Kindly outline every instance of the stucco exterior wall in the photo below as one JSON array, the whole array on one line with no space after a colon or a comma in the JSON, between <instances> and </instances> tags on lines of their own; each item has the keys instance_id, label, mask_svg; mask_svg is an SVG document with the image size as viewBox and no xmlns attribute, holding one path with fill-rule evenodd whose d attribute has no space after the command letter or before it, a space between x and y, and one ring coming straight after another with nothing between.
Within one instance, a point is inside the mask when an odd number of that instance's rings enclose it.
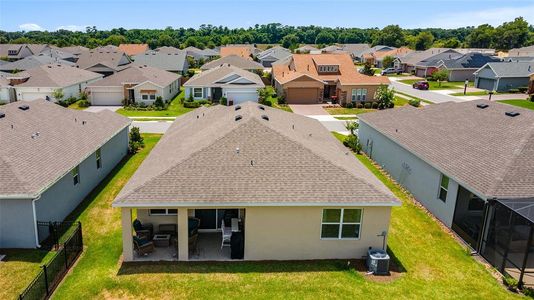
<instances>
[{"instance_id":1,"label":"stucco exterior wall","mask_svg":"<svg viewBox=\"0 0 534 300\"><path fill-rule=\"evenodd\" d=\"M162 97L162 100L165 101L171 100L179 91L180 85L180 79L177 80L166 86L162 88L154 84L149 82L139 85L134 88L134 94L136 102L143 102L147 104L151 104L156 100L142 100L141 90L156 90L156 99L158 96Z\"/></svg>"},{"instance_id":2,"label":"stucco exterior wall","mask_svg":"<svg viewBox=\"0 0 534 300\"><path fill-rule=\"evenodd\" d=\"M379 87L379 85L342 85L338 83L336 88L338 89L339 97L340 104L345 104L351 102L351 97L353 88L354 89L367 89L367 94L365 102L366 101L375 101L375 94L377 90Z\"/></svg>"},{"instance_id":3,"label":"stucco exterior wall","mask_svg":"<svg viewBox=\"0 0 534 300\"><path fill-rule=\"evenodd\" d=\"M247 207L246 211L245 232L245 260L294 260L317 259L341 259L360 258L366 254L369 247L381 248L383 240L379 235L383 231L389 231L389 226L391 207L363 207L361 233L359 239L334 240L330 239L321 239L321 224L323 207Z\"/></svg>"},{"instance_id":4,"label":"stucco exterior wall","mask_svg":"<svg viewBox=\"0 0 534 300\"><path fill-rule=\"evenodd\" d=\"M467 78L469 81L473 81L476 75L472 74L477 70L475 69L464 69L462 70L450 70L449 72L449 76L448 81L465 81Z\"/></svg>"},{"instance_id":5,"label":"stucco exterior wall","mask_svg":"<svg viewBox=\"0 0 534 300\"><path fill-rule=\"evenodd\" d=\"M52 96L54 91L57 89L61 89L64 95L63 100L72 97L79 98L80 94L80 91L84 91L87 85L100 79L101 77L96 79L78 83L73 85L60 88L61 87L24 87L14 86L17 96L17 100L32 101L39 99L44 99L48 96L50 100L56 102L56 99Z\"/></svg>"},{"instance_id":6,"label":"stucco exterior wall","mask_svg":"<svg viewBox=\"0 0 534 300\"><path fill-rule=\"evenodd\" d=\"M520 87L527 87L529 82L529 77L522 77L520 78L500 78L498 82L497 91L501 92L502 91L507 91L511 89L516 89Z\"/></svg>"},{"instance_id":7,"label":"stucco exterior wall","mask_svg":"<svg viewBox=\"0 0 534 300\"><path fill-rule=\"evenodd\" d=\"M438 198L441 178L441 172L377 131L361 120L358 132L363 149L371 158L381 166L400 184L412 193L414 197L439 219L445 224L450 227L452 223L458 189L458 184L454 179L450 178L448 191L446 201L444 202Z\"/></svg>"},{"instance_id":8,"label":"stucco exterior wall","mask_svg":"<svg viewBox=\"0 0 534 300\"><path fill-rule=\"evenodd\" d=\"M35 224L33 221L32 199L23 200L17 199L11 200L0 200L0 248L32 248L36 246L35 229Z\"/></svg>"}]
</instances>

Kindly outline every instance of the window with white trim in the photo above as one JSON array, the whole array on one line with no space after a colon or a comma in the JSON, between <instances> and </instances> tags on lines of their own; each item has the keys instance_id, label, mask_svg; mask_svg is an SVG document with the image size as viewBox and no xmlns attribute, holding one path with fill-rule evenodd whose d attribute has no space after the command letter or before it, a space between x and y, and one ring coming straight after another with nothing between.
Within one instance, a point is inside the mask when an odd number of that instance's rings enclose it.
<instances>
[{"instance_id":1,"label":"window with white trim","mask_svg":"<svg viewBox=\"0 0 534 300\"><path fill-rule=\"evenodd\" d=\"M202 98L203 96L203 89L201 88L193 88L193 96L196 98Z\"/></svg>"},{"instance_id":2,"label":"window with white trim","mask_svg":"<svg viewBox=\"0 0 534 300\"><path fill-rule=\"evenodd\" d=\"M355 102L357 98L357 89L352 89L351 98L352 102Z\"/></svg>"},{"instance_id":3,"label":"window with white trim","mask_svg":"<svg viewBox=\"0 0 534 300\"><path fill-rule=\"evenodd\" d=\"M102 167L101 150L100 148L96 150L96 163L97 169L100 169Z\"/></svg>"},{"instance_id":4,"label":"window with white trim","mask_svg":"<svg viewBox=\"0 0 534 300\"><path fill-rule=\"evenodd\" d=\"M362 209L323 209L321 228L321 239L359 239L360 235L362 214Z\"/></svg>"},{"instance_id":5,"label":"window with white trim","mask_svg":"<svg viewBox=\"0 0 534 300\"><path fill-rule=\"evenodd\" d=\"M79 170L79 166L76 166L73 170L72 168L71 174L73 178L73 185L78 185L80 181Z\"/></svg>"},{"instance_id":6,"label":"window with white trim","mask_svg":"<svg viewBox=\"0 0 534 300\"><path fill-rule=\"evenodd\" d=\"M154 216L158 216L177 215L177 209L150 209L149 212L150 215Z\"/></svg>"},{"instance_id":7,"label":"window with white trim","mask_svg":"<svg viewBox=\"0 0 534 300\"><path fill-rule=\"evenodd\" d=\"M440 186L439 191L438 198L444 202L446 201L448 191L449 181L449 177L443 174L441 174Z\"/></svg>"},{"instance_id":8,"label":"window with white trim","mask_svg":"<svg viewBox=\"0 0 534 300\"><path fill-rule=\"evenodd\" d=\"M150 94L149 96L150 100L155 100L156 99L156 95L154 94Z\"/></svg>"},{"instance_id":9,"label":"window with white trim","mask_svg":"<svg viewBox=\"0 0 534 300\"><path fill-rule=\"evenodd\" d=\"M148 100L148 96L149 95L145 94L140 95L142 96L142 100Z\"/></svg>"},{"instance_id":10,"label":"window with white trim","mask_svg":"<svg viewBox=\"0 0 534 300\"><path fill-rule=\"evenodd\" d=\"M361 101L366 101L367 91L367 89L361 89Z\"/></svg>"}]
</instances>

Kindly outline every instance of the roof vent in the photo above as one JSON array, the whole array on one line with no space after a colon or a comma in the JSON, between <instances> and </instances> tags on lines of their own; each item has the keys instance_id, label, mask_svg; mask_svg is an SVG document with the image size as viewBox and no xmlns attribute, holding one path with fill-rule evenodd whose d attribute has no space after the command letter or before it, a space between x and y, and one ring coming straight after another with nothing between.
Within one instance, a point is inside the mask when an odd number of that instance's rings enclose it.
<instances>
[{"instance_id":1,"label":"roof vent","mask_svg":"<svg viewBox=\"0 0 534 300\"><path fill-rule=\"evenodd\" d=\"M5 113L1 112L0 113L0 119L5 117Z\"/></svg>"},{"instance_id":2,"label":"roof vent","mask_svg":"<svg viewBox=\"0 0 534 300\"><path fill-rule=\"evenodd\" d=\"M235 107L235 111L242 109L240 108L242 107L238 105L236 106Z\"/></svg>"},{"instance_id":3,"label":"roof vent","mask_svg":"<svg viewBox=\"0 0 534 300\"><path fill-rule=\"evenodd\" d=\"M238 121L242 119L242 116L241 115L237 115L236 117L235 115L235 121Z\"/></svg>"},{"instance_id":4,"label":"roof vent","mask_svg":"<svg viewBox=\"0 0 534 300\"><path fill-rule=\"evenodd\" d=\"M29 109L29 105L23 104L25 105L20 105L18 108L21 110L25 111Z\"/></svg>"},{"instance_id":5,"label":"roof vent","mask_svg":"<svg viewBox=\"0 0 534 300\"><path fill-rule=\"evenodd\" d=\"M269 119L270 118L266 115L261 115L261 118L268 121Z\"/></svg>"},{"instance_id":6,"label":"roof vent","mask_svg":"<svg viewBox=\"0 0 534 300\"><path fill-rule=\"evenodd\" d=\"M481 109L485 109L485 108L489 107L489 105L484 103L480 103L482 104L477 104L476 106Z\"/></svg>"},{"instance_id":7,"label":"roof vent","mask_svg":"<svg viewBox=\"0 0 534 300\"><path fill-rule=\"evenodd\" d=\"M520 115L520 113L515 111L509 111L504 113L506 114L504 115L511 117L515 117L519 115Z\"/></svg>"},{"instance_id":8,"label":"roof vent","mask_svg":"<svg viewBox=\"0 0 534 300\"><path fill-rule=\"evenodd\" d=\"M265 107L264 107L260 105L257 107L261 110L265 110Z\"/></svg>"}]
</instances>

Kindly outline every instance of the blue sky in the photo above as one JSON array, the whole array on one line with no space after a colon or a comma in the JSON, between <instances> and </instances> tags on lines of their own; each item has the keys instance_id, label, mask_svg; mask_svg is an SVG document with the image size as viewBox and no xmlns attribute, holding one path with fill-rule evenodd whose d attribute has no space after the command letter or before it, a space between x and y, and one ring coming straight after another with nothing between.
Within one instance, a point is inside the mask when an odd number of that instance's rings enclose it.
<instances>
[{"instance_id":1,"label":"blue sky","mask_svg":"<svg viewBox=\"0 0 534 300\"><path fill-rule=\"evenodd\" d=\"M451 28L488 23L495 26L519 16L525 17L529 23L534 24L534 1L530 0L517 1L467 0L412 0L408 1L390 0L361 1L355 0L262 0L173 0L69 0L0 0L0 29L8 31L25 30L55 30L62 28L73 30L83 29L87 26L96 26L100 29L108 29L120 27L131 28L197 27L202 24L224 25L233 28L276 22L288 25L313 25L335 27L358 27L362 28L377 27L381 28L390 24L398 24L405 28L434 27Z\"/></svg>"}]
</instances>

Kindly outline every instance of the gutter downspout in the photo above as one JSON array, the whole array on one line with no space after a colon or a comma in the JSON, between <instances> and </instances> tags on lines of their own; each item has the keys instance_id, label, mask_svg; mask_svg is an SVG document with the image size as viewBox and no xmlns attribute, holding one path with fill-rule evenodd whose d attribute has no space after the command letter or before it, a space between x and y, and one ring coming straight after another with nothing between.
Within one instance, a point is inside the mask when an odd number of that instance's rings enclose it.
<instances>
[{"instance_id":1,"label":"gutter downspout","mask_svg":"<svg viewBox=\"0 0 534 300\"><path fill-rule=\"evenodd\" d=\"M38 236L38 230L36 216L35 202L41 198L41 195L39 195L39 196L33 199L32 202L32 208L34 228L35 235L35 239L36 247L39 248L41 247Z\"/></svg>"}]
</instances>

